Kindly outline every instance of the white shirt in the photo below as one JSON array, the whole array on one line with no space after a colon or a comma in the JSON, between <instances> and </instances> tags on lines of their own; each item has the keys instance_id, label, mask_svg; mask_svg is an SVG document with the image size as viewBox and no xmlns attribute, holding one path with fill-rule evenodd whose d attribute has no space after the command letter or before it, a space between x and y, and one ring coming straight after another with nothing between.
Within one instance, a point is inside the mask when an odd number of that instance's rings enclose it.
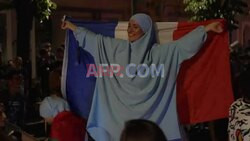
<instances>
[{"instance_id":1,"label":"white shirt","mask_svg":"<svg viewBox=\"0 0 250 141\"><path fill-rule=\"evenodd\" d=\"M229 122L228 127L229 141L250 141L250 104L244 102L242 98L241 98L237 100L231 105L229 112Z\"/></svg>"}]
</instances>

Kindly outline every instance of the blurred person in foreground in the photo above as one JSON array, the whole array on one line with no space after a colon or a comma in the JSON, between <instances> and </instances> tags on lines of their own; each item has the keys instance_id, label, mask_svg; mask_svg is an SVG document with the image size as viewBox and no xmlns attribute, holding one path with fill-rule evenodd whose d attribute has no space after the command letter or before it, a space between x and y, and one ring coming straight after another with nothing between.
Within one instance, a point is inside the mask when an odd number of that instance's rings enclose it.
<instances>
[{"instance_id":1,"label":"blurred person in foreground","mask_svg":"<svg viewBox=\"0 0 250 141\"><path fill-rule=\"evenodd\" d=\"M125 127L123 131L122 132L121 136L120 141L167 141L167 140L163 132L158 125L153 122L148 120L138 119L136 120L132 120L128 121L125 123Z\"/></svg>"},{"instance_id":2,"label":"blurred person in foreground","mask_svg":"<svg viewBox=\"0 0 250 141\"><path fill-rule=\"evenodd\" d=\"M229 141L250 141L250 70L249 68L239 75L239 80L240 92L243 97L238 99L230 106L229 115L228 131L229 137Z\"/></svg>"},{"instance_id":3,"label":"blurred person in foreground","mask_svg":"<svg viewBox=\"0 0 250 141\"><path fill-rule=\"evenodd\" d=\"M51 140L64 141L84 141L85 137L86 129L86 120L79 117L71 112L70 111L68 103L62 98L59 95L60 91L56 91L52 92L51 96L46 97L42 102L40 106L40 116L44 118L47 123L51 124L51 129L50 138Z\"/></svg>"}]
</instances>

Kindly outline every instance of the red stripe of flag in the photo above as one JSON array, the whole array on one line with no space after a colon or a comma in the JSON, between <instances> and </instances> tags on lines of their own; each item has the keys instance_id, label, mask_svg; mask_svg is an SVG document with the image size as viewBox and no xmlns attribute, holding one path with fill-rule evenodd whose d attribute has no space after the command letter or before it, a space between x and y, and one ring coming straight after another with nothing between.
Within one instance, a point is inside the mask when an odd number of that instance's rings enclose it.
<instances>
[{"instance_id":1,"label":"red stripe of flag","mask_svg":"<svg viewBox=\"0 0 250 141\"><path fill-rule=\"evenodd\" d=\"M230 104L233 102L233 95L231 83L229 56L229 41L228 32L226 31L221 34L209 33L206 42L201 50L193 57L182 64L178 77L177 86L177 104L178 112L180 119L181 123L185 124L202 122L227 117ZM176 31L174 31L174 40L178 39L195 28L200 25L206 25L214 21L220 21L224 26L226 21L222 20L211 20L209 21L193 23L184 22L180 22Z\"/></svg>"}]
</instances>

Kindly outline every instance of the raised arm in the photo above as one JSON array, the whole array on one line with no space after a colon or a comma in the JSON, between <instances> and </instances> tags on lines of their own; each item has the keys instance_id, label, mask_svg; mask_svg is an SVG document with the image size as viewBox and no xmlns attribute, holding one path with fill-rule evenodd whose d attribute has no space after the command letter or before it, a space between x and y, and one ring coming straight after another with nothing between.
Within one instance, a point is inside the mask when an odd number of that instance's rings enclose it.
<instances>
[{"instance_id":1,"label":"raised arm","mask_svg":"<svg viewBox=\"0 0 250 141\"><path fill-rule=\"evenodd\" d=\"M113 57L115 53L120 51L121 50L125 48L122 48L128 44L128 41L122 40L120 39L116 39L112 37L101 35L102 34L97 34L83 27L78 27L74 24L69 21L63 21L61 27L63 29L67 29L72 30L75 37L78 42L79 46L80 47L84 48L86 51L90 52L93 56L98 57L99 55L98 51L99 52L104 52L108 58Z\"/></svg>"},{"instance_id":2,"label":"raised arm","mask_svg":"<svg viewBox=\"0 0 250 141\"><path fill-rule=\"evenodd\" d=\"M220 22L214 22L212 23L211 23L206 26L205 27L205 31L207 32L211 32L209 31L217 33L222 33L223 31L223 30L222 26Z\"/></svg>"},{"instance_id":3,"label":"raised arm","mask_svg":"<svg viewBox=\"0 0 250 141\"><path fill-rule=\"evenodd\" d=\"M195 55L200 49L203 45L206 40L207 36L207 33L210 32L221 33L223 30L220 22L214 22L204 26L200 26L195 29L189 33L178 40L176 42L176 46L180 56L179 56L181 61L188 59Z\"/></svg>"},{"instance_id":4,"label":"raised arm","mask_svg":"<svg viewBox=\"0 0 250 141\"><path fill-rule=\"evenodd\" d=\"M69 29L73 31L75 31L77 28L77 26L69 21L62 21L61 28L65 30L65 29Z\"/></svg>"},{"instance_id":5,"label":"raised arm","mask_svg":"<svg viewBox=\"0 0 250 141\"><path fill-rule=\"evenodd\" d=\"M62 23L61 28L64 29L68 29L72 30L75 37L78 42L80 47L83 47L84 40L86 40L86 38L90 38L88 39L95 41L93 40L97 40L98 36L97 38L98 35L84 28L80 27L78 27L74 24L69 21L62 21ZM88 36L85 35L89 34L88 35Z\"/></svg>"}]
</instances>

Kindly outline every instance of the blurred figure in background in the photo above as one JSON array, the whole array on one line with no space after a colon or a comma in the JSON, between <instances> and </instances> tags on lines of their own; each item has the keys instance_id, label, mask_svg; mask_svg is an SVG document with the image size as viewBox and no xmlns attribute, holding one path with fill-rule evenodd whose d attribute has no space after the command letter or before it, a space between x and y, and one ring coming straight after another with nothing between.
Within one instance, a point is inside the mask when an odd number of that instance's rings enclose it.
<instances>
[{"instance_id":1,"label":"blurred figure in background","mask_svg":"<svg viewBox=\"0 0 250 141\"><path fill-rule=\"evenodd\" d=\"M8 60L7 67L10 69L15 69L16 67L15 62L14 64L14 60L10 59L12 60Z\"/></svg>"},{"instance_id":2,"label":"blurred figure in background","mask_svg":"<svg viewBox=\"0 0 250 141\"><path fill-rule=\"evenodd\" d=\"M44 48L42 48L39 52L39 58L37 59L38 61L37 66L38 76L40 79L41 84L42 92L44 96L44 97L49 95L49 74L52 68L52 66L53 62L49 59L49 56L47 50Z\"/></svg>"},{"instance_id":3,"label":"blurred figure in background","mask_svg":"<svg viewBox=\"0 0 250 141\"><path fill-rule=\"evenodd\" d=\"M64 55L64 48L60 47L59 46L56 50L56 51L55 55L56 59L53 69L53 70L57 70L61 72L62 71L62 67Z\"/></svg>"},{"instance_id":4,"label":"blurred figure in background","mask_svg":"<svg viewBox=\"0 0 250 141\"><path fill-rule=\"evenodd\" d=\"M3 103L0 103L0 140L3 141L12 141L12 139L6 135L5 131L4 133L4 129L6 118L6 116L4 112L4 107Z\"/></svg>"},{"instance_id":5,"label":"blurred figure in background","mask_svg":"<svg viewBox=\"0 0 250 141\"><path fill-rule=\"evenodd\" d=\"M53 52L52 51L52 47L51 43L47 42L45 43L44 43L43 47L46 51L48 55L49 60L53 62L55 61L55 56Z\"/></svg>"},{"instance_id":6,"label":"blurred figure in background","mask_svg":"<svg viewBox=\"0 0 250 141\"><path fill-rule=\"evenodd\" d=\"M21 127L23 126L24 122L25 103L23 96L21 94L21 83L23 79L23 77L20 72L21 71L13 70L9 72L7 76L7 89L3 91L0 95L0 103L3 103L5 108L5 112L7 116L8 120L8 121Z\"/></svg>"},{"instance_id":7,"label":"blurred figure in background","mask_svg":"<svg viewBox=\"0 0 250 141\"><path fill-rule=\"evenodd\" d=\"M64 52L64 48L62 47L58 47L56 50L55 56L56 58L56 62L63 62Z\"/></svg>"},{"instance_id":8,"label":"blurred figure in background","mask_svg":"<svg viewBox=\"0 0 250 141\"><path fill-rule=\"evenodd\" d=\"M0 44L0 74L1 76L1 72L3 68L2 69L3 66L2 55L2 51L1 42Z\"/></svg>"},{"instance_id":9,"label":"blurred figure in background","mask_svg":"<svg viewBox=\"0 0 250 141\"><path fill-rule=\"evenodd\" d=\"M6 116L4 112L4 104L2 103L0 103L0 131L4 126L5 124Z\"/></svg>"},{"instance_id":10,"label":"blurred figure in background","mask_svg":"<svg viewBox=\"0 0 250 141\"><path fill-rule=\"evenodd\" d=\"M17 70L22 70L23 68L23 59L21 57L17 56L13 61L14 61L15 66Z\"/></svg>"}]
</instances>

